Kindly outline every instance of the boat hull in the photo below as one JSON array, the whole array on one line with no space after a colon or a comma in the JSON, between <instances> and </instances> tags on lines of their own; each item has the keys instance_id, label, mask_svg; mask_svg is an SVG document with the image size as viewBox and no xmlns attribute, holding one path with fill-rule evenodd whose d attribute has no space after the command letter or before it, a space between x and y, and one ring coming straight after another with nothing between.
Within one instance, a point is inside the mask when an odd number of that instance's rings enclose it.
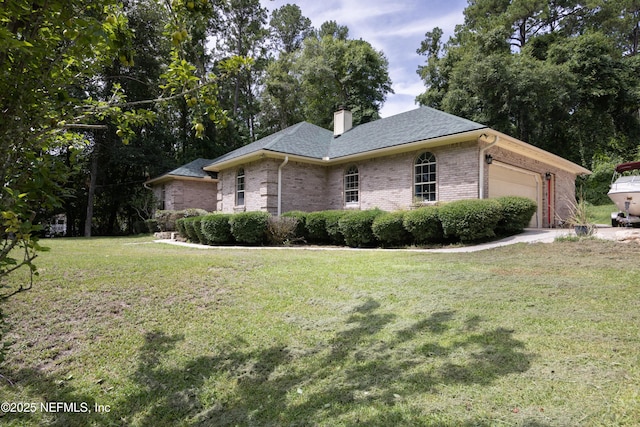
<instances>
[{"instance_id":1,"label":"boat hull","mask_svg":"<svg viewBox=\"0 0 640 427\"><path fill-rule=\"evenodd\" d=\"M608 193L609 198L615 203L619 210L633 216L640 216L640 181L633 183L627 183L613 184L611 189Z\"/></svg>"}]
</instances>

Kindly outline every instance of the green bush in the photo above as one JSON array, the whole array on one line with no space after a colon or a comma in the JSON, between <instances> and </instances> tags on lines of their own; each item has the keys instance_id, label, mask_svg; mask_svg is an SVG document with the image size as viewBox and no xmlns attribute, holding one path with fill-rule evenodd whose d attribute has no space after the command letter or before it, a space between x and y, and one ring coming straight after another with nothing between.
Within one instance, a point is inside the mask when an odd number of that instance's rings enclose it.
<instances>
[{"instance_id":1,"label":"green bush","mask_svg":"<svg viewBox=\"0 0 640 427\"><path fill-rule=\"evenodd\" d=\"M144 221L146 229L145 233L146 232L153 233L160 231L158 224L158 221L155 219L148 219Z\"/></svg>"},{"instance_id":2,"label":"green bush","mask_svg":"<svg viewBox=\"0 0 640 427\"><path fill-rule=\"evenodd\" d=\"M537 203L528 198L516 196L506 196L495 199L500 203L502 210L501 218L497 225L496 233L501 234L514 234L522 231L529 223L537 208Z\"/></svg>"},{"instance_id":3,"label":"green bush","mask_svg":"<svg viewBox=\"0 0 640 427\"><path fill-rule=\"evenodd\" d=\"M372 210L354 211L349 211L340 218L338 222L339 229L343 236L346 244L351 247L368 247L377 245L377 240L372 230L373 221L384 212L376 208Z\"/></svg>"},{"instance_id":4,"label":"green bush","mask_svg":"<svg viewBox=\"0 0 640 427\"><path fill-rule=\"evenodd\" d=\"M379 241L382 246L389 247L396 247L409 245L411 242L411 235L404 227L403 222L406 211L395 211L397 212L384 213L376 217L372 224L372 229L373 233Z\"/></svg>"},{"instance_id":5,"label":"green bush","mask_svg":"<svg viewBox=\"0 0 640 427\"><path fill-rule=\"evenodd\" d=\"M198 217L193 217L192 221L194 232L197 238L197 243L204 244L208 244L208 242L203 233L202 230L201 222L204 217L205 216L196 216Z\"/></svg>"},{"instance_id":6,"label":"green bush","mask_svg":"<svg viewBox=\"0 0 640 427\"><path fill-rule=\"evenodd\" d=\"M404 227L412 236L414 241L418 244L425 244L429 243L440 242L444 240L444 233L440 219L438 214L440 209L436 206L425 206L405 213L403 223Z\"/></svg>"},{"instance_id":7,"label":"green bush","mask_svg":"<svg viewBox=\"0 0 640 427\"><path fill-rule=\"evenodd\" d=\"M316 212L311 212L306 215L305 222L305 234L309 242L313 243L324 244L332 242L327 232L326 219L326 211L318 211Z\"/></svg>"},{"instance_id":8,"label":"green bush","mask_svg":"<svg viewBox=\"0 0 640 427\"><path fill-rule=\"evenodd\" d=\"M201 221L201 230L204 237L208 244L224 244L231 243L233 239L231 232L231 228L229 221L232 215L230 214L216 213L204 216Z\"/></svg>"},{"instance_id":9,"label":"green bush","mask_svg":"<svg viewBox=\"0 0 640 427\"><path fill-rule=\"evenodd\" d=\"M471 200L462 200L449 203L439 207L438 215L441 221L445 237L454 237L466 242L488 238L495 237L495 230L499 221L501 220L501 204L495 199L475 199Z\"/></svg>"},{"instance_id":10,"label":"green bush","mask_svg":"<svg viewBox=\"0 0 640 427\"><path fill-rule=\"evenodd\" d=\"M329 238L329 243L336 245L345 245L345 238L339 225L339 220L349 213L349 211L335 210L329 210L327 211L323 211L323 214L325 222L325 229L327 234Z\"/></svg>"},{"instance_id":11,"label":"green bush","mask_svg":"<svg viewBox=\"0 0 640 427\"><path fill-rule=\"evenodd\" d=\"M308 214L307 212L299 211L290 211L281 215L281 217L289 218L293 218L297 219L295 231L295 238L305 241L308 239L308 235L306 225L306 218Z\"/></svg>"},{"instance_id":12,"label":"green bush","mask_svg":"<svg viewBox=\"0 0 640 427\"><path fill-rule=\"evenodd\" d=\"M154 217L157 221L158 227L160 231L179 231L176 221L183 218L207 215L207 211L200 209L188 209L184 210L156 210Z\"/></svg>"},{"instance_id":13,"label":"green bush","mask_svg":"<svg viewBox=\"0 0 640 427\"><path fill-rule=\"evenodd\" d=\"M182 237L187 238L187 233L185 223L185 219L187 218L180 218L175 221L175 227L176 229Z\"/></svg>"},{"instance_id":14,"label":"green bush","mask_svg":"<svg viewBox=\"0 0 640 427\"><path fill-rule=\"evenodd\" d=\"M188 217L180 220L184 227L185 233L185 237L190 241L194 243L200 243L199 237L196 233L195 228L194 221L196 217Z\"/></svg>"},{"instance_id":15,"label":"green bush","mask_svg":"<svg viewBox=\"0 0 640 427\"><path fill-rule=\"evenodd\" d=\"M230 218L231 232L236 241L240 243L255 245L264 243L266 239L267 233L268 219L271 215L266 212L259 211L255 212L244 212L235 214Z\"/></svg>"}]
</instances>

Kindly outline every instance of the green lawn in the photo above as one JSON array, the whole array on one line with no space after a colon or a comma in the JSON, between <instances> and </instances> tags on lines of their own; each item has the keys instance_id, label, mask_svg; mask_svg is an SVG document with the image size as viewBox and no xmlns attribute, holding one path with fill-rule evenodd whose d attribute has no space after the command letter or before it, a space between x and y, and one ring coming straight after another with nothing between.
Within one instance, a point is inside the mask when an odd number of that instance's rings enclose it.
<instances>
[{"instance_id":1,"label":"green lawn","mask_svg":"<svg viewBox=\"0 0 640 427\"><path fill-rule=\"evenodd\" d=\"M150 238L47 240L52 250L37 259L42 272L33 289L1 304L5 319L5 361L0 367L0 401L77 403L76 410L90 409L92 413L48 412L0 414L2 425L115 426L389 426L393 425L482 426L606 426L635 425L640 418L640 277L639 246L591 239L509 247L467 254L444 254L386 251L357 251L192 249L152 243Z\"/></svg>"}]
</instances>

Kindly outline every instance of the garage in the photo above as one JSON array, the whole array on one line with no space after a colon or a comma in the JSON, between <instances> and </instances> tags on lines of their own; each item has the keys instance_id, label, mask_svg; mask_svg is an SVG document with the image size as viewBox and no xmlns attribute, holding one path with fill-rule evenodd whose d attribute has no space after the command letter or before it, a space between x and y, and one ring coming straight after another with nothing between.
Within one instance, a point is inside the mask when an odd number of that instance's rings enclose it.
<instances>
[{"instance_id":1,"label":"garage","mask_svg":"<svg viewBox=\"0 0 640 427\"><path fill-rule=\"evenodd\" d=\"M537 203L537 211L532 218L529 227L537 228L542 226L542 191L541 178L540 174L496 161L489 166L489 198L495 198L505 196L518 196L530 198Z\"/></svg>"}]
</instances>

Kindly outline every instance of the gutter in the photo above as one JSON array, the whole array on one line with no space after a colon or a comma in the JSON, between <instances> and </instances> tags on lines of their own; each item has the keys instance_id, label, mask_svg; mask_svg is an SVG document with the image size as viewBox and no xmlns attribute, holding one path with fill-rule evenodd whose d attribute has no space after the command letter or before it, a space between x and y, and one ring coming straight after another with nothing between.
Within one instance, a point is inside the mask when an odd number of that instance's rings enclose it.
<instances>
[{"instance_id":1,"label":"gutter","mask_svg":"<svg viewBox=\"0 0 640 427\"><path fill-rule=\"evenodd\" d=\"M289 156L285 156L285 158L283 162L278 168L278 179L277 202L277 216L281 216L282 200L282 171L283 167L287 164L289 160Z\"/></svg>"},{"instance_id":2,"label":"gutter","mask_svg":"<svg viewBox=\"0 0 640 427\"><path fill-rule=\"evenodd\" d=\"M485 152L490 148L497 144L499 139L498 135L494 135L494 140L485 147L480 149L479 156L479 199L485 199L485 190L484 192L485 187L484 183L485 177ZM478 143L482 137L486 137L489 135L483 134L478 137Z\"/></svg>"}]
</instances>

